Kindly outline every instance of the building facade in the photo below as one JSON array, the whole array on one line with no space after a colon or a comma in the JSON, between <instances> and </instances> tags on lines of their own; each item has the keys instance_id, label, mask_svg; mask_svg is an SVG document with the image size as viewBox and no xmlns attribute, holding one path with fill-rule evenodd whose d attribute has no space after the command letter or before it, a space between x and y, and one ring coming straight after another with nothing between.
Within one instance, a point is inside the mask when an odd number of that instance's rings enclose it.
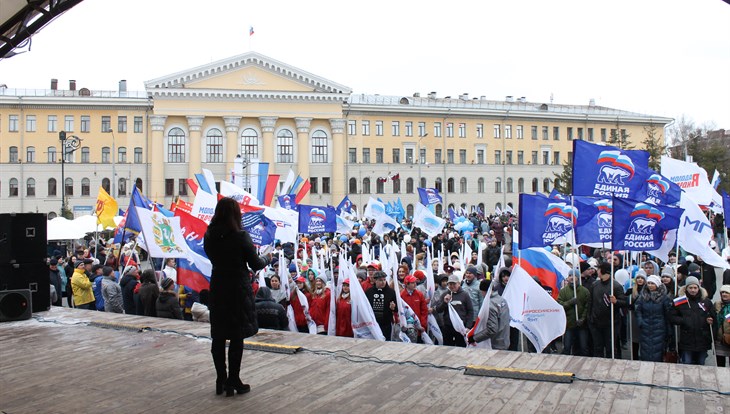
<instances>
[{"instance_id":1,"label":"building facade","mask_svg":"<svg viewBox=\"0 0 730 414\"><path fill-rule=\"evenodd\" d=\"M516 208L519 192L551 191L564 162L572 157L572 140L579 139L600 143L610 141L612 136L622 136L638 147L651 126L660 140L670 119L633 113L588 104L584 106L529 102L524 98L507 97L498 101L461 95L456 98L414 94L408 97L353 94L350 88L262 55L251 52L146 82L144 93L129 93L123 80L117 92L93 92L70 85L68 90L59 90L53 81L50 91L0 90L0 212L47 212L52 217L60 211L63 180L69 209L77 215L92 212L99 186L106 188L125 207L133 184L151 198L167 204L178 196L191 199L185 180L207 167L218 180L229 180L235 158L240 155L246 165L255 161L271 163L270 173L281 175L280 187L290 169L311 181L312 188L305 203L335 205L347 194L357 206L364 206L371 194L389 202L401 198L409 216L414 211L418 187L436 187L443 193L444 207L478 207L487 212L509 205ZM79 149L67 156L61 175L59 131L82 139Z\"/></svg>"}]
</instances>

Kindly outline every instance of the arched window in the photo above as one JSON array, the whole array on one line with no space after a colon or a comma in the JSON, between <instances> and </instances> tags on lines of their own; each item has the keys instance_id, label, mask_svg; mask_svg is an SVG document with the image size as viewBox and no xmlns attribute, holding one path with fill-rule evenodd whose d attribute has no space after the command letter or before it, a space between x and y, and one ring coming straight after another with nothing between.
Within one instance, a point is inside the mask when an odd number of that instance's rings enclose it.
<instances>
[{"instance_id":1,"label":"arched window","mask_svg":"<svg viewBox=\"0 0 730 414\"><path fill-rule=\"evenodd\" d=\"M447 183L447 191L448 193L452 193L455 191L455 187L454 180L453 178L448 178Z\"/></svg>"},{"instance_id":2,"label":"arched window","mask_svg":"<svg viewBox=\"0 0 730 414\"><path fill-rule=\"evenodd\" d=\"M439 176L439 178L436 178L435 183L435 187L439 192L443 192L443 189L442 180Z\"/></svg>"},{"instance_id":3,"label":"arched window","mask_svg":"<svg viewBox=\"0 0 730 414\"><path fill-rule=\"evenodd\" d=\"M110 194L111 193L110 188L110 179L108 178L103 178L102 181L102 189L103 187L105 191Z\"/></svg>"},{"instance_id":4,"label":"arched window","mask_svg":"<svg viewBox=\"0 0 730 414\"><path fill-rule=\"evenodd\" d=\"M392 186L394 195L395 194L399 194L401 190L401 186L400 179L398 178L392 180Z\"/></svg>"},{"instance_id":5,"label":"arched window","mask_svg":"<svg viewBox=\"0 0 730 414\"><path fill-rule=\"evenodd\" d=\"M258 134L253 128L247 128L242 131L241 136L241 151L240 153L244 159L250 159L249 160L258 158Z\"/></svg>"},{"instance_id":6,"label":"arched window","mask_svg":"<svg viewBox=\"0 0 730 414\"><path fill-rule=\"evenodd\" d=\"M495 193L501 193L502 191L502 181L499 177L495 179Z\"/></svg>"},{"instance_id":7,"label":"arched window","mask_svg":"<svg viewBox=\"0 0 730 414\"><path fill-rule=\"evenodd\" d=\"M485 181L483 177L479 177L478 180L477 185L478 183L478 193L484 193L485 191Z\"/></svg>"},{"instance_id":8,"label":"arched window","mask_svg":"<svg viewBox=\"0 0 730 414\"><path fill-rule=\"evenodd\" d=\"M514 192L513 185L513 180L511 177L506 179L506 192L508 193L512 193Z\"/></svg>"},{"instance_id":9,"label":"arched window","mask_svg":"<svg viewBox=\"0 0 730 414\"><path fill-rule=\"evenodd\" d=\"M126 196L127 192L127 180L124 178L119 178L118 183L118 195L121 196Z\"/></svg>"},{"instance_id":10,"label":"arched window","mask_svg":"<svg viewBox=\"0 0 730 414\"><path fill-rule=\"evenodd\" d=\"M312 163L328 163L328 143L327 145L328 138L327 134L321 130L316 130L312 135Z\"/></svg>"},{"instance_id":11,"label":"arched window","mask_svg":"<svg viewBox=\"0 0 730 414\"><path fill-rule=\"evenodd\" d=\"M32 146L30 146L26 148L26 163L34 163L36 162L35 155L35 148Z\"/></svg>"},{"instance_id":12,"label":"arched window","mask_svg":"<svg viewBox=\"0 0 730 414\"><path fill-rule=\"evenodd\" d=\"M81 181L81 195L84 196L89 196L90 194L90 180L87 178L83 178Z\"/></svg>"},{"instance_id":13,"label":"arched window","mask_svg":"<svg viewBox=\"0 0 730 414\"><path fill-rule=\"evenodd\" d=\"M50 178L48 181L48 187L47 192L49 197L52 196L56 196L57 194L57 182L55 178Z\"/></svg>"},{"instance_id":14,"label":"arched window","mask_svg":"<svg viewBox=\"0 0 730 414\"><path fill-rule=\"evenodd\" d=\"M168 153L167 161L171 163L184 163L186 150L185 147L185 132L180 128L175 127L171 129L168 133L167 151Z\"/></svg>"},{"instance_id":15,"label":"arched window","mask_svg":"<svg viewBox=\"0 0 730 414\"><path fill-rule=\"evenodd\" d=\"M519 178L518 181L518 193L524 193L525 191L524 184L524 180L523 178Z\"/></svg>"},{"instance_id":16,"label":"arched window","mask_svg":"<svg viewBox=\"0 0 730 414\"><path fill-rule=\"evenodd\" d=\"M555 178L554 182L554 186L557 187L559 187L561 183L561 182L559 178Z\"/></svg>"},{"instance_id":17,"label":"arched window","mask_svg":"<svg viewBox=\"0 0 730 414\"><path fill-rule=\"evenodd\" d=\"M427 188L427 181L425 177L421 177L420 182L420 187L423 188Z\"/></svg>"},{"instance_id":18,"label":"arched window","mask_svg":"<svg viewBox=\"0 0 730 414\"><path fill-rule=\"evenodd\" d=\"M143 188L143 182L141 178L137 178L135 182L135 185L140 192L142 192Z\"/></svg>"},{"instance_id":19,"label":"arched window","mask_svg":"<svg viewBox=\"0 0 730 414\"><path fill-rule=\"evenodd\" d=\"M57 217L57 213L52 211L50 212L49 212L47 216L49 221L50 220L53 219Z\"/></svg>"},{"instance_id":20,"label":"arched window","mask_svg":"<svg viewBox=\"0 0 730 414\"><path fill-rule=\"evenodd\" d=\"M410 219L411 218L413 217L414 211L414 205L412 204L408 204L406 208L406 217Z\"/></svg>"},{"instance_id":21,"label":"arched window","mask_svg":"<svg viewBox=\"0 0 730 414\"><path fill-rule=\"evenodd\" d=\"M35 188L36 184L35 179L31 178L28 178L26 182L26 196L30 197L34 197L35 195Z\"/></svg>"},{"instance_id":22,"label":"arched window","mask_svg":"<svg viewBox=\"0 0 730 414\"><path fill-rule=\"evenodd\" d=\"M369 178L365 178L363 179L362 188L362 193L365 194L369 194L371 193L370 188L370 180Z\"/></svg>"},{"instance_id":23,"label":"arched window","mask_svg":"<svg viewBox=\"0 0 730 414\"><path fill-rule=\"evenodd\" d=\"M412 178L408 178L406 181L406 193L411 194L414 192L414 181Z\"/></svg>"},{"instance_id":24,"label":"arched window","mask_svg":"<svg viewBox=\"0 0 730 414\"><path fill-rule=\"evenodd\" d=\"M546 177L543 181L543 192L548 193L550 192L550 180L547 178Z\"/></svg>"},{"instance_id":25,"label":"arched window","mask_svg":"<svg viewBox=\"0 0 730 414\"><path fill-rule=\"evenodd\" d=\"M277 162L282 163L294 163L294 153L293 149L294 145L293 135L291 131L287 130L281 130L277 136Z\"/></svg>"},{"instance_id":26,"label":"arched window","mask_svg":"<svg viewBox=\"0 0 730 414\"><path fill-rule=\"evenodd\" d=\"M467 188L467 179L464 177L463 176L460 180L460 193L467 193L468 189Z\"/></svg>"},{"instance_id":27,"label":"arched window","mask_svg":"<svg viewBox=\"0 0 730 414\"><path fill-rule=\"evenodd\" d=\"M9 197L17 197L18 195L18 180L15 178L11 178L9 181Z\"/></svg>"},{"instance_id":28,"label":"arched window","mask_svg":"<svg viewBox=\"0 0 730 414\"><path fill-rule=\"evenodd\" d=\"M64 191L66 196L73 196L73 179L71 178L66 178L65 180L64 187Z\"/></svg>"},{"instance_id":29,"label":"arched window","mask_svg":"<svg viewBox=\"0 0 730 414\"><path fill-rule=\"evenodd\" d=\"M500 210L502 210L502 206L501 203L497 202L499 203L496 203L495 207L495 211L498 210L502 211Z\"/></svg>"},{"instance_id":30,"label":"arched window","mask_svg":"<svg viewBox=\"0 0 730 414\"><path fill-rule=\"evenodd\" d=\"M383 194L384 192L384 187L385 181L383 181L379 179L377 179L376 182L376 193L379 194Z\"/></svg>"},{"instance_id":31,"label":"arched window","mask_svg":"<svg viewBox=\"0 0 730 414\"><path fill-rule=\"evenodd\" d=\"M533 178L532 183L532 191L533 193L538 191L538 180L537 178Z\"/></svg>"},{"instance_id":32,"label":"arched window","mask_svg":"<svg viewBox=\"0 0 730 414\"><path fill-rule=\"evenodd\" d=\"M206 163L220 163L224 162L223 145L223 134L221 130L217 128L212 128L207 131L205 144L206 158Z\"/></svg>"},{"instance_id":33,"label":"arched window","mask_svg":"<svg viewBox=\"0 0 730 414\"><path fill-rule=\"evenodd\" d=\"M479 212L480 210L483 214L484 213L484 209L485 207L484 203L479 203L478 206Z\"/></svg>"},{"instance_id":34,"label":"arched window","mask_svg":"<svg viewBox=\"0 0 730 414\"><path fill-rule=\"evenodd\" d=\"M443 211L443 208L441 204L437 204L435 207L435 212L436 216L441 216Z\"/></svg>"},{"instance_id":35,"label":"arched window","mask_svg":"<svg viewBox=\"0 0 730 414\"><path fill-rule=\"evenodd\" d=\"M357 179L353 177L349 179L349 194L357 194Z\"/></svg>"}]
</instances>

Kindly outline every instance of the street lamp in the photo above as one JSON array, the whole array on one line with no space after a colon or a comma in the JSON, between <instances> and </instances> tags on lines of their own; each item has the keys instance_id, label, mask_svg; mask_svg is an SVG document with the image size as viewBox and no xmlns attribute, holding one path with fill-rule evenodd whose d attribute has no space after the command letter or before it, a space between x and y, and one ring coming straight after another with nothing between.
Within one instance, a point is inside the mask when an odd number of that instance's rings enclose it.
<instances>
[{"instance_id":1,"label":"street lamp","mask_svg":"<svg viewBox=\"0 0 730 414\"><path fill-rule=\"evenodd\" d=\"M422 157L421 156L421 143L422 139L428 136L427 132L419 136L418 145L417 144L418 150L418 182L416 187L421 187L421 165L424 161Z\"/></svg>"},{"instance_id":2,"label":"street lamp","mask_svg":"<svg viewBox=\"0 0 730 414\"><path fill-rule=\"evenodd\" d=\"M82 139L73 135L67 136L66 131L59 131L59 139L61 143L61 159L62 181L61 185L62 189L62 203L61 216L64 217L67 209L65 194L66 190L65 187L65 162L66 154L71 154L80 148Z\"/></svg>"},{"instance_id":3,"label":"street lamp","mask_svg":"<svg viewBox=\"0 0 730 414\"><path fill-rule=\"evenodd\" d=\"M104 131L112 134L112 151L111 155L112 161L112 182L110 188L112 197L117 197L116 191L116 183L117 179L116 174L116 156L115 137L113 129L110 128L106 131Z\"/></svg>"}]
</instances>

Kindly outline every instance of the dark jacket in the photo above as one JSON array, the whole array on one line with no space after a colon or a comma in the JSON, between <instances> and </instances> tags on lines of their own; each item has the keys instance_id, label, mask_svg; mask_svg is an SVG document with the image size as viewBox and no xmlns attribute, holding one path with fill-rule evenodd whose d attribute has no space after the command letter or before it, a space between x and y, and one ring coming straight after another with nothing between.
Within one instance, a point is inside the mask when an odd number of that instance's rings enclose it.
<instances>
[{"instance_id":1,"label":"dark jacket","mask_svg":"<svg viewBox=\"0 0 730 414\"><path fill-rule=\"evenodd\" d=\"M386 340L390 340L391 326L393 319L393 312L390 307L390 303L397 303L396 300L397 300L395 291L386 284L383 289L379 289L375 286L370 287L365 293L368 301L373 309L376 320L381 328L381 330L386 338Z\"/></svg>"},{"instance_id":2,"label":"dark jacket","mask_svg":"<svg viewBox=\"0 0 730 414\"><path fill-rule=\"evenodd\" d=\"M182 310L179 303L178 297L172 292L164 291L159 294L156 303L156 309L157 317L183 320Z\"/></svg>"},{"instance_id":3,"label":"dark jacket","mask_svg":"<svg viewBox=\"0 0 730 414\"><path fill-rule=\"evenodd\" d=\"M490 298L490 304L488 320L483 330L474 333L474 342L482 342L487 339L491 339L491 345L492 349L508 350L510 346L510 317L508 303L493 289Z\"/></svg>"},{"instance_id":4,"label":"dark jacket","mask_svg":"<svg viewBox=\"0 0 730 414\"><path fill-rule=\"evenodd\" d=\"M275 302L268 287L263 286L258 289L255 299L255 306L258 324L259 328L278 330L287 330L288 326L288 320L286 311L283 306Z\"/></svg>"},{"instance_id":5,"label":"dark jacket","mask_svg":"<svg viewBox=\"0 0 730 414\"><path fill-rule=\"evenodd\" d=\"M664 353L667 347L670 334L669 313L671 310L672 302L666 293L666 286L660 285L656 291L652 293L648 288L643 289L635 304L636 323L638 324L639 330L640 358L644 361L649 361L662 362Z\"/></svg>"},{"instance_id":6,"label":"dark jacket","mask_svg":"<svg viewBox=\"0 0 730 414\"><path fill-rule=\"evenodd\" d=\"M241 339L257 329L257 324L253 294L249 269L256 271L261 269L268 265L268 260L263 257L259 257L248 233L242 230L233 230L219 226L209 226L204 238L204 249L212 264L212 270L210 283L209 304L211 327L211 335L213 339Z\"/></svg>"},{"instance_id":7,"label":"dark jacket","mask_svg":"<svg viewBox=\"0 0 730 414\"><path fill-rule=\"evenodd\" d=\"M146 316L157 317L156 307L157 299L160 295L160 289L156 283L147 282L142 284L139 290L139 296L142 309L137 312L140 314Z\"/></svg>"},{"instance_id":8,"label":"dark jacket","mask_svg":"<svg viewBox=\"0 0 730 414\"><path fill-rule=\"evenodd\" d=\"M461 319L466 328L472 328L475 318L470 296L466 291L459 286L457 291L453 293L449 291L445 292L440 299L438 304L436 307L436 311L443 314L443 318L445 326L452 326L451 317L450 319L448 304L444 302L444 295L451 293L452 296L451 303Z\"/></svg>"},{"instance_id":9,"label":"dark jacket","mask_svg":"<svg viewBox=\"0 0 730 414\"><path fill-rule=\"evenodd\" d=\"M133 276L129 274L124 275L120 281L120 285L122 289L122 295L125 313L131 315L136 315L136 306L134 300L134 292L136 285L140 282Z\"/></svg>"},{"instance_id":10,"label":"dark jacket","mask_svg":"<svg viewBox=\"0 0 730 414\"><path fill-rule=\"evenodd\" d=\"M687 296L688 302L678 306L673 306L670 313L670 320L672 324L679 326L679 351L685 351L702 352L711 348L711 327L706 320L709 317L715 318L715 311L712 303L707 297L707 291L701 287L699 294L693 297L686 294L686 287L682 287L679 292L678 297Z\"/></svg>"},{"instance_id":11,"label":"dark jacket","mask_svg":"<svg viewBox=\"0 0 730 414\"><path fill-rule=\"evenodd\" d=\"M717 289L717 285L715 267L705 262L701 262L700 265L701 271L700 269L702 287L706 289L708 298L711 299L713 298L715 294Z\"/></svg>"},{"instance_id":12,"label":"dark jacket","mask_svg":"<svg viewBox=\"0 0 730 414\"><path fill-rule=\"evenodd\" d=\"M57 296L57 300L51 304L57 306L62 306L62 282L59 269L53 270L49 269L49 273L50 283L55 288Z\"/></svg>"},{"instance_id":13,"label":"dark jacket","mask_svg":"<svg viewBox=\"0 0 730 414\"><path fill-rule=\"evenodd\" d=\"M572 329L577 327L577 320L586 321L588 307L588 303L590 300L590 293L588 289L581 285L575 285L575 292L573 285L568 284L559 291L557 302L564 308L566 317L566 329ZM572 299L576 297L577 292L577 299L575 303L571 303ZM577 304L578 316L576 319L576 306Z\"/></svg>"},{"instance_id":14,"label":"dark jacket","mask_svg":"<svg viewBox=\"0 0 730 414\"><path fill-rule=\"evenodd\" d=\"M588 304L588 312L589 324L598 327L606 328L611 326L611 309L610 302L608 298L611 294L611 278L603 282L599 277L591 286L589 290L591 295ZM615 279L613 283L614 295L617 301L614 305L614 324L617 325L620 321L620 308L626 308L628 305L622 286Z\"/></svg>"}]
</instances>

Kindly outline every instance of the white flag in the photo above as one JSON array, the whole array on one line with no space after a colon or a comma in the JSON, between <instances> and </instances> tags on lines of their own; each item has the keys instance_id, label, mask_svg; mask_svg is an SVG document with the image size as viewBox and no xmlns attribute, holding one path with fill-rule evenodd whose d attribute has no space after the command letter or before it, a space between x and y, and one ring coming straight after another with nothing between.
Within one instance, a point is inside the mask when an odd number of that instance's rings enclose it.
<instances>
[{"instance_id":1,"label":"white flag","mask_svg":"<svg viewBox=\"0 0 730 414\"><path fill-rule=\"evenodd\" d=\"M198 191L195 197L192 208L191 215L209 224L214 214L218 201L217 196L204 191Z\"/></svg>"},{"instance_id":2,"label":"white flag","mask_svg":"<svg viewBox=\"0 0 730 414\"><path fill-rule=\"evenodd\" d=\"M496 208L495 206L495 214L499 216L503 215L502 214L502 213L501 209L497 206Z\"/></svg>"},{"instance_id":3,"label":"white flag","mask_svg":"<svg viewBox=\"0 0 730 414\"><path fill-rule=\"evenodd\" d=\"M512 272L508 283L502 295L509 307L510 317L510 325L518 329L525 334L540 353L550 342L565 332L566 324L565 312L562 306L558 303L517 264Z\"/></svg>"},{"instance_id":4,"label":"white flag","mask_svg":"<svg viewBox=\"0 0 730 414\"><path fill-rule=\"evenodd\" d=\"M210 193L214 195L215 195L219 194L216 188L214 176L213 174L210 170L206 169L202 169L202 172L204 177L207 184L210 189Z\"/></svg>"},{"instance_id":5,"label":"white flag","mask_svg":"<svg viewBox=\"0 0 730 414\"><path fill-rule=\"evenodd\" d=\"M355 338L373 339L385 341L385 338L376 319L372 308L369 303L361 286L352 269L348 265L346 269L340 268L340 277L348 277L350 281L351 308L352 316L351 321L354 337ZM346 274L343 274L343 270L345 270Z\"/></svg>"},{"instance_id":6,"label":"white flag","mask_svg":"<svg viewBox=\"0 0 730 414\"><path fill-rule=\"evenodd\" d=\"M372 197L370 197L367 205L364 211L363 217L369 219L377 219L381 214L385 214L385 204Z\"/></svg>"},{"instance_id":7,"label":"white flag","mask_svg":"<svg viewBox=\"0 0 730 414\"><path fill-rule=\"evenodd\" d=\"M431 238L436 237L443 229L445 225L445 220L442 219L433 214L428 208L417 202L413 221L413 225L419 228L427 234Z\"/></svg>"},{"instance_id":8,"label":"white flag","mask_svg":"<svg viewBox=\"0 0 730 414\"><path fill-rule=\"evenodd\" d=\"M701 257L703 261L713 266L726 269L730 268L727 261L717 254L714 250L709 247L709 243L713 236L713 227L705 215L699 207L686 193L682 193L680 207L684 209L680 222L680 226L678 232L678 241L680 246L687 251L697 255Z\"/></svg>"},{"instance_id":9,"label":"white flag","mask_svg":"<svg viewBox=\"0 0 730 414\"><path fill-rule=\"evenodd\" d=\"M397 230L399 227L398 223L391 217L384 213L375 218L376 222L375 226L373 226L372 232L382 237L386 234L393 230Z\"/></svg>"},{"instance_id":10,"label":"white flag","mask_svg":"<svg viewBox=\"0 0 730 414\"><path fill-rule=\"evenodd\" d=\"M661 174L681 187L690 198L700 205L708 206L712 200L714 190L709 181L707 172L697 164L674 159L666 156L661 156Z\"/></svg>"},{"instance_id":11,"label":"white flag","mask_svg":"<svg viewBox=\"0 0 730 414\"><path fill-rule=\"evenodd\" d=\"M145 208L135 207L138 215L147 249L150 257L157 258L189 258L189 250L180 226L180 217L166 217L161 213L152 211Z\"/></svg>"},{"instance_id":12,"label":"white flag","mask_svg":"<svg viewBox=\"0 0 730 414\"><path fill-rule=\"evenodd\" d=\"M354 221L349 220L342 215L337 215L336 218L337 229L336 232L338 234L344 234L349 235L355 225Z\"/></svg>"},{"instance_id":13,"label":"white flag","mask_svg":"<svg viewBox=\"0 0 730 414\"><path fill-rule=\"evenodd\" d=\"M235 184L224 181L221 181L220 186L220 194L225 197L229 197L235 199L239 204L246 205L252 205L256 206L259 205L259 202L255 196Z\"/></svg>"},{"instance_id":14,"label":"white flag","mask_svg":"<svg viewBox=\"0 0 730 414\"><path fill-rule=\"evenodd\" d=\"M305 295L297 288L296 291L298 299L303 309L304 314L307 322L309 334L317 334L317 325L311 317L309 311L309 306L308 301Z\"/></svg>"},{"instance_id":15,"label":"white flag","mask_svg":"<svg viewBox=\"0 0 730 414\"><path fill-rule=\"evenodd\" d=\"M449 316L452 326L456 332L461 333L464 337L466 343L467 342L466 337L468 330L465 326L463 322L451 303L448 303Z\"/></svg>"},{"instance_id":16,"label":"white flag","mask_svg":"<svg viewBox=\"0 0 730 414\"><path fill-rule=\"evenodd\" d=\"M279 207L276 208L264 207L264 215L271 220L276 226L276 230L275 235L276 239L280 240L282 244L289 242L296 245L297 241L297 236L299 215L297 211L289 210Z\"/></svg>"},{"instance_id":17,"label":"white flag","mask_svg":"<svg viewBox=\"0 0 730 414\"><path fill-rule=\"evenodd\" d=\"M291 186L292 186L296 178L296 176L291 168L290 168L285 181L284 182L282 188L281 195L288 194L290 193Z\"/></svg>"},{"instance_id":18,"label":"white flag","mask_svg":"<svg viewBox=\"0 0 730 414\"><path fill-rule=\"evenodd\" d=\"M467 336L472 338L477 333L483 331L487 326L490 308L492 289L493 283L490 283L473 328L469 332ZM478 348L487 349L492 349L491 344L491 338L481 342L477 342L472 345ZM468 340L467 343L469 345Z\"/></svg>"}]
</instances>

